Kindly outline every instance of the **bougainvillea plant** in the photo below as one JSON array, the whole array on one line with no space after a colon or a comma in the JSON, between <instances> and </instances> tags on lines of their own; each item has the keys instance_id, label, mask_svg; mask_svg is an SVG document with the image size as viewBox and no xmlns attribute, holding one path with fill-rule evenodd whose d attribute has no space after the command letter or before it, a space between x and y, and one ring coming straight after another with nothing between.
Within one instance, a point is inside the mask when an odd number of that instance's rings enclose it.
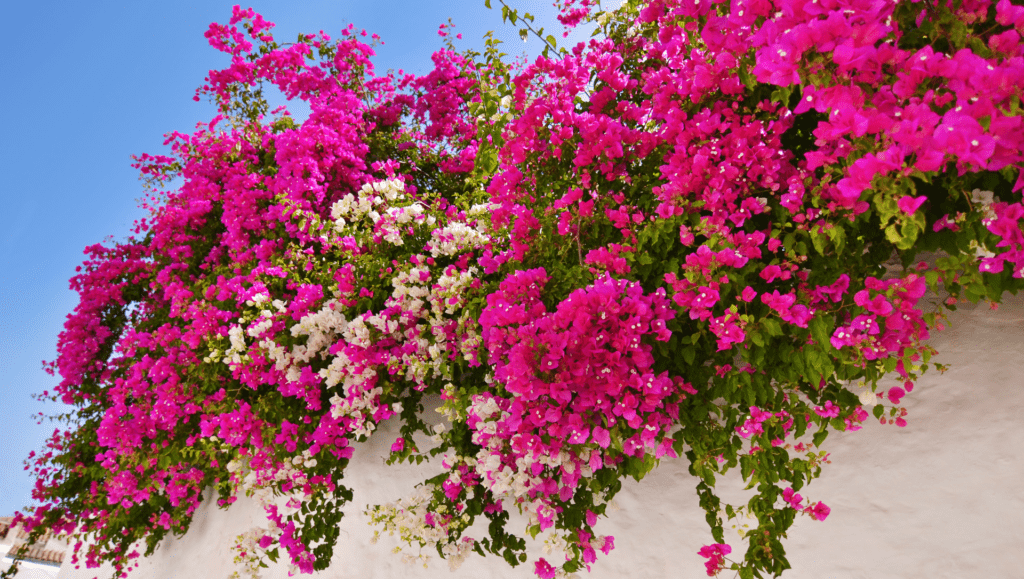
<instances>
[{"instance_id":1,"label":"bougainvillea plant","mask_svg":"<svg viewBox=\"0 0 1024 579\"><path fill-rule=\"evenodd\" d=\"M209 44L231 56L230 67L211 72L196 97L211 96L221 113L191 134L169 134L169 155L137 157L137 166L151 187L147 215L125 242L92 246L71 285L81 296L47 369L61 380L50 396L75 408L41 455L30 457L38 505L17 516L37 538L46 528L73 537L74 563L109 564L123 577L168 534L183 535L205 492L225 508L245 492L263 505L266 523L238 537L237 561L247 573L281 557L303 574L328 567L352 493L342 482L355 446L389 420L401 425L388 461L427 462L424 482L399 501L365 510L380 529L457 564L473 553L499 555L512 566L527 562L526 539L544 539L551 554L528 563L540 578L564 577L591 566L615 546L595 528L626 476L640 480L663 460L687 460L712 539L698 548L711 576L726 568L745 578L779 574L789 567L781 541L799 514L824 521L830 507L797 494L821 472L828 432L857 430L868 420L907 425L901 401L932 363L927 338L959 300L992 301L1024 286L1022 87L1024 83L1024 7L1009 0L731 0L628 0L615 10L580 0L559 3L562 26L590 25L593 37L569 50L503 3L503 18L544 40L543 56L510 61L490 37L483 53L441 48L426 76L375 75L371 48L353 28L279 44L262 16L236 7L229 23L208 28ZM715 493L716 476L738 468L751 497L745 505L724 504ZM299 124L283 109L268 111L264 86L309 103L310 117ZM724 525L734 517L754 518L741 555L724 542ZM424 421L427 398L440 399L441 425ZM512 511L526 515L526 529L509 524Z\"/></svg>"}]
</instances>

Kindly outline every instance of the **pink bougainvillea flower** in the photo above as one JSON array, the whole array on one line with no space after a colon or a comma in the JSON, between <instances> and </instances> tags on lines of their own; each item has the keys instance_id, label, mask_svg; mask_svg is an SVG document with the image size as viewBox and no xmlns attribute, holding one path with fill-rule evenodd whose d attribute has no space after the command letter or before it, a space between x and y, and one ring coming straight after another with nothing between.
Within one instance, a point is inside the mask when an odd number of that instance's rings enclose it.
<instances>
[{"instance_id":1,"label":"pink bougainvillea flower","mask_svg":"<svg viewBox=\"0 0 1024 579\"><path fill-rule=\"evenodd\" d=\"M800 494L796 494L792 488L786 488L783 493L783 499L788 503L795 509L801 509L802 496Z\"/></svg>"},{"instance_id":2,"label":"pink bougainvillea flower","mask_svg":"<svg viewBox=\"0 0 1024 579\"><path fill-rule=\"evenodd\" d=\"M817 503L808 507L803 511L809 514L815 519L819 521L824 521L830 513L831 509L826 505L820 501Z\"/></svg>"},{"instance_id":3,"label":"pink bougainvillea flower","mask_svg":"<svg viewBox=\"0 0 1024 579\"><path fill-rule=\"evenodd\" d=\"M990 273L1001 273L1004 268L1004 259L1000 258L982 258L979 267L979 271Z\"/></svg>"},{"instance_id":4,"label":"pink bougainvillea flower","mask_svg":"<svg viewBox=\"0 0 1024 579\"><path fill-rule=\"evenodd\" d=\"M708 577L714 576L724 568L724 556L731 553L731 547L726 544L717 544L707 545L701 548L698 552L699 555L709 560L705 562Z\"/></svg>"},{"instance_id":5,"label":"pink bougainvillea flower","mask_svg":"<svg viewBox=\"0 0 1024 579\"><path fill-rule=\"evenodd\" d=\"M757 293L752 287L748 286L741 292L741 299L744 301L749 303L755 299L757 295Z\"/></svg>"},{"instance_id":6,"label":"pink bougainvillea flower","mask_svg":"<svg viewBox=\"0 0 1024 579\"><path fill-rule=\"evenodd\" d=\"M854 298L855 303L860 306L877 315L886 316L890 314L893 310L892 305L884 296L880 294L871 299L868 290L863 290L856 293Z\"/></svg>"},{"instance_id":7,"label":"pink bougainvillea flower","mask_svg":"<svg viewBox=\"0 0 1024 579\"><path fill-rule=\"evenodd\" d=\"M665 438L658 446L655 454L655 458L660 458L666 455L672 458L678 458L678 454L674 451L673 444L674 440L670 438Z\"/></svg>"},{"instance_id":8,"label":"pink bougainvillea flower","mask_svg":"<svg viewBox=\"0 0 1024 579\"><path fill-rule=\"evenodd\" d=\"M535 564L535 574L542 579L554 579L557 570L543 558L540 558Z\"/></svg>"},{"instance_id":9,"label":"pink bougainvillea flower","mask_svg":"<svg viewBox=\"0 0 1024 579\"><path fill-rule=\"evenodd\" d=\"M898 404L902 398L906 393L904 389L900 387L893 387L888 390L887 394L887 398L894 404Z\"/></svg>"},{"instance_id":10,"label":"pink bougainvillea flower","mask_svg":"<svg viewBox=\"0 0 1024 579\"><path fill-rule=\"evenodd\" d=\"M762 270L759 275L763 279L767 282L771 283L778 277L782 276L782 269L777 265L769 265Z\"/></svg>"},{"instance_id":11,"label":"pink bougainvillea flower","mask_svg":"<svg viewBox=\"0 0 1024 579\"><path fill-rule=\"evenodd\" d=\"M404 438L400 437L395 440L395 441L390 447L391 452L400 452L404 450L405 442Z\"/></svg>"},{"instance_id":12,"label":"pink bougainvillea flower","mask_svg":"<svg viewBox=\"0 0 1024 579\"><path fill-rule=\"evenodd\" d=\"M611 441L609 431L599 426L594 426L592 433L592 439L602 448L608 448Z\"/></svg>"},{"instance_id":13,"label":"pink bougainvillea flower","mask_svg":"<svg viewBox=\"0 0 1024 579\"><path fill-rule=\"evenodd\" d=\"M927 196L909 197L911 196L903 196L896 202L900 210L907 214L912 214L928 199Z\"/></svg>"},{"instance_id":14,"label":"pink bougainvillea flower","mask_svg":"<svg viewBox=\"0 0 1024 579\"><path fill-rule=\"evenodd\" d=\"M820 406L816 406L814 409L815 413L824 418L838 417L840 410L841 409L830 401L826 401L824 407Z\"/></svg>"}]
</instances>

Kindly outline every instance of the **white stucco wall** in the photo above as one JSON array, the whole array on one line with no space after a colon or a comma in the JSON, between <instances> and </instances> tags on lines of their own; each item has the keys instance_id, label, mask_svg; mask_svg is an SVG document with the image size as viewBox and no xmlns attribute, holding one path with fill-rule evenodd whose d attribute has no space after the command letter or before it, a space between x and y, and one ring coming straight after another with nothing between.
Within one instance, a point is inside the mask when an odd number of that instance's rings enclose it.
<instances>
[{"instance_id":1,"label":"white stucco wall","mask_svg":"<svg viewBox=\"0 0 1024 579\"><path fill-rule=\"evenodd\" d=\"M951 327L933 335L932 344L941 352L936 361L953 365L946 374L928 373L904 400L910 425L902 429L870 422L859 432L831 434L824 445L832 460L819 478L800 492L807 498L826 502L833 511L824 523L800 516L785 542L793 569L783 575L789 579L871 579L926 577L933 579L1004 579L1024 577L1024 357L1024 296L1007 296L999 311L967 304L950 316ZM616 549L598 561L591 578L706 578L699 547L712 541L696 499L695 479L687 473L684 460L665 461L641 483L628 482L616 501L621 508L599 524L597 532L616 536ZM361 512L364 504L388 502L404 495L430 473L423 467L386 467L380 463L395 435L389 426L358 450L343 481L356 492L350 513L342 523L342 534L332 566L320 578L532 578L532 564L512 569L499 559L473 556L454 574L436 556L430 569L403 564L390 550L398 543L387 537L371 545L372 530ZM224 579L233 571L230 548L233 537L261 520L253 504L244 498L226 512L204 503L186 537L168 541L130 577L134 579ZM747 496L735 479L719 482L723 498L744 504ZM65 564L58 579L104 577L102 570L76 570ZM284 566L264 571L266 579L287 577ZM742 557L738 536L726 534L738 558Z\"/></svg>"},{"instance_id":2,"label":"white stucco wall","mask_svg":"<svg viewBox=\"0 0 1024 579\"><path fill-rule=\"evenodd\" d=\"M30 562L22 562L16 577L18 579L55 579L58 575L60 570L60 566ZM0 572L7 570L12 562L11 558L6 556L7 550L0 546Z\"/></svg>"}]
</instances>

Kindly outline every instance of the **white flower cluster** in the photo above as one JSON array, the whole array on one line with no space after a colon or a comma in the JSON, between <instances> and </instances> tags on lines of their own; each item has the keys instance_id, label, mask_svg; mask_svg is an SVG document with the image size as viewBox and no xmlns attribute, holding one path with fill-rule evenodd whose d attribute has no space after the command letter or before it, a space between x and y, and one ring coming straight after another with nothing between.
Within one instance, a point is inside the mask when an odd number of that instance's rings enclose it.
<instances>
[{"instance_id":1,"label":"white flower cluster","mask_svg":"<svg viewBox=\"0 0 1024 579\"><path fill-rule=\"evenodd\" d=\"M332 206L331 216L335 223L335 231L340 234L351 233L358 228L355 223L368 220L372 223L374 232L380 235L383 240L396 245L403 245L403 232L414 223L424 223L431 227L436 221L434 217L426 214L423 206L419 202L401 206L394 206L395 202L405 202L404 185L401 181L393 179L366 184L355 195L347 194Z\"/></svg>"},{"instance_id":2,"label":"white flower cluster","mask_svg":"<svg viewBox=\"0 0 1024 579\"><path fill-rule=\"evenodd\" d=\"M375 221L379 232L383 234L383 240L398 246L405 244L402 238L403 229L413 222L426 221L428 225L433 225L434 221L433 216L424 217L424 208L419 203L404 207L390 207L380 218Z\"/></svg>"},{"instance_id":3,"label":"white flower cluster","mask_svg":"<svg viewBox=\"0 0 1024 579\"><path fill-rule=\"evenodd\" d=\"M331 298L318 311L305 315L289 329L293 337L307 336L305 344L296 344L288 351L270 337L263 337L252 348L259 349L289 381L295 382L300 379L301 370L317 357L327 359L330 347L340 338L352 345L367 347L371 345L370 326L387 333L395 333L399 323L368 313L350 321L346 319L337 300ZM342 351L333 357L329 366L318 371L328 389L341 385L342 396L335 394L331 399L331 412L335 417L348 416L355 420L354 435L359 436L368 435L376 428L370 418L379 410L375 402L382 392L382 388L364 388L365 382L376 375L376 369L371 367L356 368ZM262 306L255 315L256 322L243 332L252 337L260 338L273 322L273 316L286 312L286 303L278 299L270 303L265 296L255 296L253 305ZM232 346L225 355L226 363L234 365L249 359L242 328L250 317L244 317L228 331Z\"/></svg>"},{"instance_id":4,"label":"white flower cluster","mask_svg":"<svg viewBox=\"0 0 1024 579\"><path fill-rule=\"evenodd\" d=\"M404 184L397 180L386 180L364 185L355 196L350 193L338 200L331 208L331 216L335 221L335 231L342 232L346 228L348 221L355 221L368 217L375 222L379 219L379 213L374 209L388 202L404 200Z\"/></svg>"},{"instance_id":5,"label":"white flower cluster","mask_svg":"<svg viewBox=\"0 0 1024 579\"><path fill-rule=\"evenodd\" d=\"M204 362L209 363L218 361L227 365L233 370L238 369L243 363L251 360L246 337L257 340L256 345L272 355L277 352L271 352L270 348L276 345L268 338L263 338L264 334L271 328L274 322L274 316L285 311L285 302L278 300L271 301L266 294L260 293L245 302L247 306L257 308L254 312L244 314L229 328L228 335L229 347L223 352L216 348L211 348L210 354L204 358ZM278 346L278 350L283 353L283 349Z\"/></svg>"},{"instance_id":6,"label":"white flower cluster","mask_svg":"<svg viewBox=\"0 0 1024 579\"><path fill-rule=\"evenodd\" d=\"M370 435L377 426L372 419L379 409L377 402L383 391L380 386L362 391L358 394L350 393L345 399L336 394L330 399L332 415L336 418L347 416L353 420L353 434L358 437Z\"/></svg>"},{"instance_id":7,"label":"white flower cluster","mask_svg":"<svg viewBox=\"0 0 1024 579\"><path fill-rule=\"evenodd\" d=\"M425 568L430 557L422 552L424 548L433 551L439 543L452 572L458 569L473 549L476 540L469 537L462 537L461 541L453 542L449 539L453 535L457 536L469 525L469 515L448 514L448 508L445 504L438 505L434 511L430 510L437 487L433 485L425 485L417 488L413 495L387 504L368 507L365 513L371 520L370 525L382 525L384 530L392 537L397 532L401 541L410 546L417 545L420 551L419 555L404 554L403 560L409 564L418 560L423 561ZM382 531L375 530L372 542L376 543ZM393 550L397 553L402 551L401 544Z\"/></svg>"},{"instance_id":8,"label":"white flower cluster","mask_svg":"<svg viewBox=\"0 0 1024 579\"><path fill-rule=\"evenodd\" d=\"M464 223L458 222L451 223L441 228L436 229L431 232L430 250L432 257L447 256L454 256L467 250L481 247L490 242L490 237L484 233L486 226L485 222L479 220L476 229Z\"/></svg>"},{"instance_id":9,"label":"white flower cluster","mask_svg":"<svg viewBox=\"0 0 1024 579\"><path fill-rule=\"evenodd\" d=\"M874 407L878 403L878 399L876 394L872 390L868 389L863 391L859 394L859 399L862 405L868 407Z\"/></svg>"},{"instance_id":10,"label":"white flower cluster","mask_svg":"<svg viewBox=\"0 0 1024 579\"><path fill-rule=\"evenodd\" d=\"M542 550L545 555L560 554L564 553L568 548L568 543L564 537L553 531L547 534L544 539L544 543Z\"/></svg>"},{"instance_id":11,"label":"white flower cluster","mask_svg":"<svg viewBox=\"0 0 1024 579\"><path fill-rule=\"evenodd\" d=\"M395 288L392 293L392 303L401 306L404 312L408 312L414 318L425 317L421 314L425 300L430 294L429 286L423 285L431 279L429 267L423 267L414 267L406 271L399 271L392 280L392 286Z\"/></svg>"},{"instance_id":12,"label":"white flower cluster","mask_svg":"<svg viewBox=\"0 0 1024 579\"><path fill-rule=\"evenodd\" d=\"M305 345L295 345L292 349L290 361L308 363L317 355L324 356L331 345L335 340L339 333L343 333L347 330L348 322L340 310L339 303L333 299L326 302L318 312L308 314L302 317L299 322L290 328L290 332L293 337L308 336ZM295 378L289 376L289 380L294 380ZM280 365L277 369L284 369Z\"/></svg>"},{"instance_id":13,"label":"white flower cluster","mask_svg":"<svg viewBox=\"0 0 1024 579\"><path fill-rule=\"evenodd\" d=\"M370 334L370 329L366 324L365 318L369 316L365 315L355 319L348 323L342 334L344 340L348 343L358 347L367 348L371 345Z\"/></svg>"},{"instance_id":14,"label":"white flower cluster","mask_svg":"<svg viewBox=\"0 0 1024 579\"><path fill-rule=\"evenodd\" d=\"M336 300L328 300L319 311L306 315L290 328L292 337L307 336L306 343L293 345L290 352L269 337L263 337L255 346L273 362L277 370L284 372L287 380L294 382L300 380L301 370L317 357L327 359L330 346L340 339L357 346L366 347L371 346L369 325L391 332L397 331L397 322L384 320L369 313L350 321L345 318ZM377 375L374 367L356 368L343 351L332 357L329 367L319 370L319 375L324 378L326 387L333 388L341 384L341 396L335 394L331 399L331 412L335 417L350 416L356 421L354 433L358 436L367 435L376 427L369 419L379 410L375 403L382 392L382 388L365 388L365 382ZM233 347L226 354L228 364L236 364L248 359L241 325L245 323L244 318L228 332ZM270 320L271 311L263 310L256 316L262 320ZM284 312L285 304L276 299L273 303L278 312ZM259 327L261 332L269 327L269 322L262 321L252 327Z\"/></svg>"},{"instance_id":15,"label":"white flower cluster","mask_svg":"<svg viewBox=\"0 0 1024 579\"><path fill-rule=\"evenodd\" d=\"M991 208L994 198L994 192L990 191L985 191L978 189L974 189L971 193L971 201L982 213L985 219L993 219L996 217L994 212Z\"/></svg>"},{"instance_id":16,"label":"white flower cluster","mask_svg":"<svg viewBox=\"0 0 1024 579\"><path fill-rule=\"evenodd\" d=\"M459 569L469 555L473 551L475 540L470 537L463 537L461 541L453 543L448 543L443 546L441 550L449 566L449 570L453 572Z\"/></svg>"},{"instance_id":17,"label":"white flower cluster","mask_svg":"<svg viewBox=\"0 0 1024 579\"><path fill-rule=\"evenodd\" d=\"M386 305L400 308L402 319L408 321L424 321L408 328L403 338L414 343L419 347L413 352L403 354L401 363L406 369L406 379L420 384L429 377L444 377L444 365L450 358L451 348L457 347L460 355L469 362L475 359L477 349L482 342L474 322L464 308L466 291L476 278L478 270L472 267L460 272L455 267L448 267L434 282L430 268L426 266L417 266L405 271L398 272L392 280L394 290ZM449 316L461 313L456 323L457 344L453 344L448 334L448 327L452 320Z\"/></svg>"},{"instance_id":18,"label":"white flower cluster","mask_svg":"<svg viewBox=\"0 0 1024 579\"><path fill-rule=\"evenodd\" d=\"M240 318L237 325L232 326L228 333L230 348L224 352L224 357L220 360L233 370L237 369L244 360L248 360L247 352L247 347L242 326L245 322L245 318ZM217 350L213 350L209 358L211 359L216 355L220 356Z\"/></svg>"},{"instance_id":19,"label":"white flower cluster","mask_svg":"<svg viewBox=\"0 0 1024 579\"><path fill-rule=\"evenodd\" d=\"M479 229L486 226L485 222L480 224L480 220L486 218L489 223L489 216L502 205L491 202L487 203L475 204L468 209L466 212L467 217L478 220L478 228L482 233L486 233L488 231Z\"/></svg>"},{"instance_id":20,"label":"white flower cluster","mask_svg":"<svg viewBox=\"0 0 1024 579\"><path fill-rule=\"evenodd\" d=\"M275 495L273 491L277 484L287 480L292 482L295 489L301 489L307 481L306 473L298 467L312 468L318 463L309 450L304 450L302 453L292 458L290 464L287 462L279 467L256 470L250 469L249 456L240 456L229 462L226 466L234 486L235 493L243 492L248 496L253 497L263 506L269 505ZM286 495L289 499L304 501L307 497L297 491ZM281 513L290 514L286 509L281 509Z\"/></svg>"},{"instance_id":21,"label":"white flower cluster","mask_svg":"<svg viewBox=\"0 0 1024 579\"><path fill-rule=\"evenodd\" d=\"M265 528L253 527L237 536L230 550L235 551L234 561L236 568L240 567L245 576L251 579L260 579L262 558L265 551L258 545L259 541L266 532ZM230 579L240 579L240 574L238 569L231 574Z\"/></svg>"},{"instance_id":22,"label":"white flower cluster","mask_svg":"<svg viewBox=\"0 0 1024 579\"><path fill-rule=\"evenodd\" d=\"M463 294L466 288L471 284L479 270L474 267L469 267L466 271L460 272L450 267L438 279L428 297L433 309L433 323L439 322L442 314L452 315L462 310L465 302ZM464 313L463 317L469 314Z\"/></svg>"},{"instance_id":23,"label":"white flower cluster","mask_svg":"<svg viewBox=\"0 0 1024 579\"><path fill-rule=\"evenodd\" d=\"M309 332L310 337L298 360L309 361L316 351L327 348L338 334L349 345L365 348L371 347L375 335L372 330L401 342L416 344L416 349L389 363L403 367L406 379L421 384L427 379L445 376L447 363L451 358L453 349L467 361L474 361L482 341L474 322L464 310L465 292L475 281L478 272L474 267L465 272L449 266L438 278L427 265L426 256L417 256L413 267L396 272L392 282L394 290L385 305L387 309L398 307L399 313L394 316L367 313L352 320L345 320L340 315L324 309L316 315L326 319L303 318L299 325L304 329L310 325L318 326L319 333ZM354 195L348 194L334 204L331 213L337 233L345 233L355 229L356 222L368 220L372 222L376 233L391 243L401 245L403 236L416 222L432 226L436 223L420 204L397 205L406 201L403 182L396 180L385 180L365 185ZM433 256L448 255L480 247L490 242L486 232L490 222L487 217L497 206L489 203L474 206L469 211L473 227L458 221L432 231ZM338 353L327 368L320 371L329 388L343 382L343 397L361 395L366 405L372 397L359 386L375 375L376 368L355 367L344 353ZM359 402L352 401L348 408L337 404L333 411L344 413L363 410ZM455 338L451 335L452 319L456 314Z\"/></svg>"}]
</instances>

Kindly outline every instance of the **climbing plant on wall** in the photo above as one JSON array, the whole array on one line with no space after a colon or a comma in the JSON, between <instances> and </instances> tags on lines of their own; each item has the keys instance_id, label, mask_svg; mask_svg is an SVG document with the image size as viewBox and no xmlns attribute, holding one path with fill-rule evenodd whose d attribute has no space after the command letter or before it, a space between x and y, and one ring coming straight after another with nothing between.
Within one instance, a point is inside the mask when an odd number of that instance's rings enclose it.
<instances>
[{"instance_id":1,"label":"climbing plant on wall","mask_svg":"<svg viewBox=\"0 0 1024 579\"><path fill-rule=\"evenodd\" d=\"M544 579L588 569L615 547L595 526L627 477L640 480L663 460L687 460L710 529L707 544L696 545L711 576L726 568L745 578L778 575L789 567L781 540L798 515L825 521L830 507L802 496L826 460L820 447L830 432L857 430L868 420L906 426L902 400L932 365L928 337L958 300L993 301L1024 286L1021 95L1024 84L1024 7L1007 1L898 2L882 0L628 0L615 9L579 0L560 4L561 27L590 26L593 38L572 48L502 2L502 18L545 42L544 54L531 61L510 60L491 36L480 53L444 45L426 76L375 73L372 47L350 26L335 40L322 33L281 44L261 15L236 7L228 23L209 26L209 43L230 56L230 67L210 72L199 92L218 103L220 114L191 134L173 133L165 155L139 155L136 165L149 186L148 214L125 241L92 246L71 285L81 298L58 341L53 398L75 408L32 464L37 505L17 517L37 538L47 528L73 537L75 564L112 564L120 577L169 534L183 535L207 488L224 508L246 493L261 502L267 521L237 539L239 569L255 575L265 562L283 559L304 574L328 567L344 513L362 508L343 479L354 450L388 420L401 425L388 461L424 464L424 482L399 502L366 509L379 528L457 564L474 553L527 564ZM749 503L725 505L715 493L715 478L734 468L748 481ZM309 103L310 116L302 123L266 104L264 86ZM754 516L745 553L732 553L722 534L727 519ZM444 423L429 427L423 416L426 397L440 398ZM529 561L526 539L546 540L557 554ZM509 525L512 510L528 516L526 529Z\"/></svg>"}]
</instances>

